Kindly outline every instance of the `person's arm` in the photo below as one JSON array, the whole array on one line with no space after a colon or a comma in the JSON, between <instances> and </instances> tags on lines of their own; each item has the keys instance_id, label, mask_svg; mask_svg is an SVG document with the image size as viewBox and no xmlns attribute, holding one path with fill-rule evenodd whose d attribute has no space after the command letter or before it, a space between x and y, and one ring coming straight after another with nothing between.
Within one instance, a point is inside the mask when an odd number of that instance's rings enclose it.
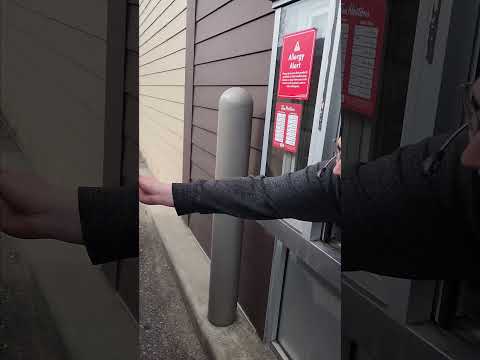
<instances>
[{"instance_id":1,"label":"person's arm","mask_svg":"<svg viewBox=\"0 0 480 360\"><path fill-rule=\"evenodd\" d=\"M83 241L85 243L89 256L93 264L99 264L131 257L137 257L139 252L138 245L138 192L136 187L112 188L80 187L78 191L78 203L79 207Z\"/></svg>"},{"instance_id":2,"label":"person's arm","mask_svg":"<svg viewBox=\"0 0 480 360\"><path fill-rule=\"evenodd\" d=\"M0 169L0 231L12 236L20 238L39 239L50 238L70 243L86 245L92 263L97 264L129 257L138 256L138 192L136 187L115 189L84 187L77 189L72 187L68 188L50 184L32 173L24 173L12 172Z\"/></svg>"},{"instance_id":3,"label":"person's arm","mask_svg":"<svg viewBox=\"0 0 480 360\"><path fill-rule=\"evenodd\" d=\"M247 177L225 180L197 181L185 184L179 183L172 184L173 203L178 214L182 215L190 213L221 213L247 219L268 219L295 218L301 220L318 222L322 221L331 222L338 222L340 218L339 189L339 178L332 174L334 163L323 169L321 177L319 173L326 163L318 163L302 170L277 177Z\"/></svg>"}]
</instances>

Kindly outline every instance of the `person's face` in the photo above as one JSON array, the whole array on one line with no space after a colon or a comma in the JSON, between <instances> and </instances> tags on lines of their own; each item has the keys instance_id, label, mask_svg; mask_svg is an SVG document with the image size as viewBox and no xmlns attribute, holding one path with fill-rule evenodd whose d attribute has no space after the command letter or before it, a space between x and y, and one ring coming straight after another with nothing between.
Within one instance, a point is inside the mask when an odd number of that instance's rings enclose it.
<instances>
[{"instance_id":1,"label":"person's face","mask_svg":"<svg viewBox=\"0 0 480 360\"><path fill-rule=\"evenodd\" d=\"M472 85L466 100L466 113L467 121L470 125L469 129L470 141L463 153L461 159L462 164L467 167L475 169L480 169L480 131L479 127L480 111L480 79L479 79Z\"/></svg>"}]
</instances>

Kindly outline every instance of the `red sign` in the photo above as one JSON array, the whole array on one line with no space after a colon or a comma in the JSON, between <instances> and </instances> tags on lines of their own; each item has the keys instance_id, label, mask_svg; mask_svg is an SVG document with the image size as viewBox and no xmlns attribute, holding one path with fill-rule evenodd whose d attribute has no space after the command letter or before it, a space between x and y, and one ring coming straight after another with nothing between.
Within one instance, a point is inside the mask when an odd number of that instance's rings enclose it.
<instances>
[{"instance_id":1,"label":"red sign","mask_svg":"<svg viewBox=\"0 0 480 360\"><path fill-rule=\"evenodd\" d=\"M372 117L375 112L377 101L379 79L382 63L384 37L387 7L386 0L342 0L342 77L343 81L342 96L342 106L346 109Z\"/></svg>"},{"instance_id":2,"label":"red sign","mask_svg":"<svg viewBox=\"0 0 480 360\"><path fill-rule=\"evenodd\" d=\"M301 118L303 107L301 104L285 103L278 102L276 106L273 137L272 142L272 146L286 151L292 153L296 153L298 148L299 135L300 129Z\"/></svg>"},{"instance_id":3,"label":"red sign","mask_svg":"<svg viewBox=\"0 0 480 360\"><path fill-rule=\"evenodd\" d=\"M309 95L310 84L316 37L316 29L305 30L283 36L283 47L282 51L280 69L278 91L278 97L285 98L303 100L307 100Z\"/></svg>"}]
</instances>

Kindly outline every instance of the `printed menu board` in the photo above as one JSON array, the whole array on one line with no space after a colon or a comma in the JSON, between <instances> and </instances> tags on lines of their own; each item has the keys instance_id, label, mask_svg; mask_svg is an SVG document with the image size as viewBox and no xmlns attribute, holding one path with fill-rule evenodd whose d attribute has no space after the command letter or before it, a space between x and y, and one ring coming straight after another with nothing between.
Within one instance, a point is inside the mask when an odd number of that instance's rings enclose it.
<instances>
[{"instance_id":1,"label":"printed menu board","mask_svg":"<svg viewBox=\"0 0 480 360\"><path fill-rule=\"evenodd\" d=\"M383 53L385 24L387 8L385 0L342 0L342 78L343 82L342 93L342 104L343 108L372 117L375 113L377 103L379 82L381 70Z\"/></svg>"},{"instance_id":2,"label":"printed menu board","mask_svg":"<svg viewBox=\"0 0 480 360\"><path fill-rule=\"evenodd\" d=\"M276 148L282 149L287 152L296 153L298 149L299 134L300 130L301 118L303 107L301 104L287 103L280 102L276 104L273 137L272 142L272 146Z\"/></svg>"}]
</instances>

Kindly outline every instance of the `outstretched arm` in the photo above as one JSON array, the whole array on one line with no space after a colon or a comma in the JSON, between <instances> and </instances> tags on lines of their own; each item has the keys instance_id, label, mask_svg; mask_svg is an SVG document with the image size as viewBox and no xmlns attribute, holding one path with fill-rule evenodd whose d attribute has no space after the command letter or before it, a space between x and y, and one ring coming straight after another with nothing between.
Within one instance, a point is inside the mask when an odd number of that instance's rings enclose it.
<instances>
[{"instance_id":1,"label":"outstretched arm","mask_svg":"<svg viewBox=\"0 0 480 360\"><path fill-rule=\"evenodd\" d=\"M221 213L247 219L269 219L292 218L308 221L318 221L337 222L340 218L339 191L339 177L333 174L334 163L324 168L325 163L318 163L302 170L277 177L245 177L223 180L197 181L185 184L175 183L171 185L165 184L154 184L151 178L140 178L140 200L145 203L174 206L179 215L191 213Z\"/></svg>"},{"instance_id":2,"label":"outstretched arm","mask_svg":"<svg viewBox=\"0 0 480 360\"><path fill-rule=\"evenodd\" d=\"M0 170L0 232L4 232L14 237L35 239L44 238L51 238L71 243L85 245L90 256L92 263L97 264L129 257L138 256L138 199L136 186L129 188L97 188L93 187L67 188L49 184L40 178L30 173L19 173Z\"/></svg>"}]
</instances>

